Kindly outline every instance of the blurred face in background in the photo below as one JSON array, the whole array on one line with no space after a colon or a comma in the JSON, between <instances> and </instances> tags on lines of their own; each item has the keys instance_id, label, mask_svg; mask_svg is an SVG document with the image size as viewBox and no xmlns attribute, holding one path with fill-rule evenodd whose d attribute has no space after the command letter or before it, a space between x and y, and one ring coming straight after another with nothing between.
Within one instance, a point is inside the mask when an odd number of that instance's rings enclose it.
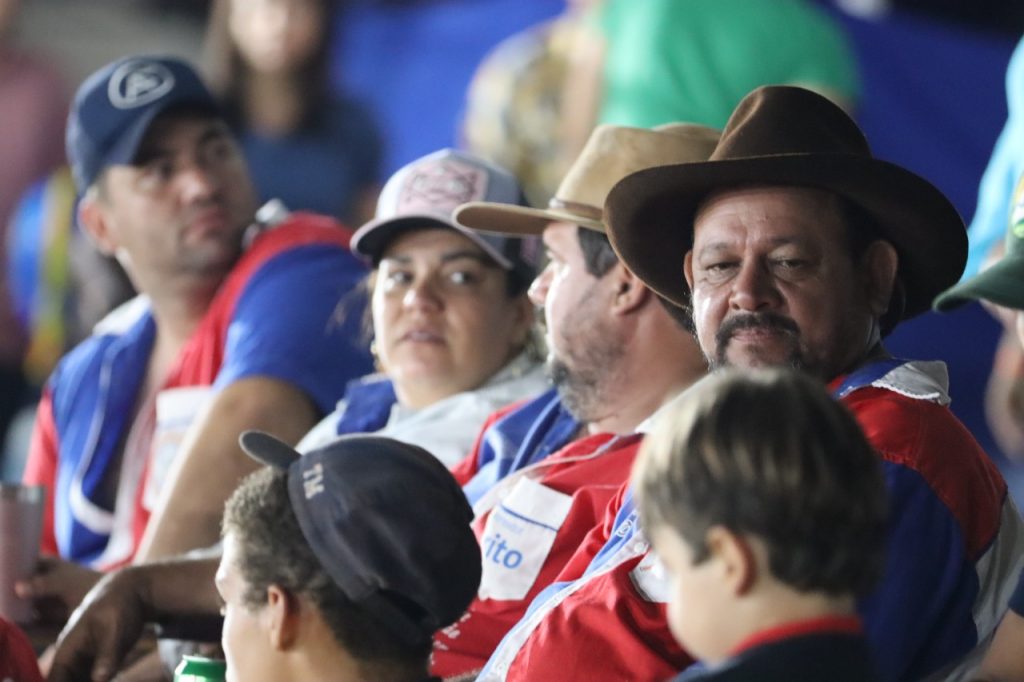
<instances>
[{"instance_id":1,"label":"blurred face in background","mask_svg":"<svg viewBox=\"0 0 1024 682\"><path fill-rule=\"evenodd\" d=\"M257 201L240 148L222 120L205 114L169 112L157 118L148 130L133 164L107 167L102 178L82 201L80 211L83 223L104 253L116 255L131 275L137 288L151 294L182 278L222 277L232 266L240 253L242 234L255 213Z\"/></svg>"},{"instance_id":2,"label":"blurred face in background","mask_svg":"<svg viewBox=\"0 0 1024 682\"><path fill-rule=\"evenodd\" d=\"M243 60L255 71L268 74L278 73L285 74L296 70L305 64L317 51L326 34L326 16L324 0L230 0L229 34Z\"/></svg>"},{"instance_id":3,"label":"blurred face in background","mask_svg":"<svg viewBox=\"0 0 1024 682\"><path fill-rule=\"evenodd\" d=\"M392 378L400 402L410 408L421 408L446 397L481 386L525 347L533 320L533 310L525 294L511 297L508 292L508 273L471 240L451 229L429 227L397 235L384 251L374 277L371 305L377 357L383 369Z\"/></svg>"}]
</instances>

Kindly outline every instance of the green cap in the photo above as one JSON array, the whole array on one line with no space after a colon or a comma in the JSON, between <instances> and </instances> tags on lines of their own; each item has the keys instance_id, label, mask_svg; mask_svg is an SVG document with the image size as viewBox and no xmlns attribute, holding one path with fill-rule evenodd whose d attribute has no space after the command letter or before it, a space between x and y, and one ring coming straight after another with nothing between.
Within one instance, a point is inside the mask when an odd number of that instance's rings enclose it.
<instances>
[{"instance_id":1,"label":"green cap","mask_svg":"<svg viewBox=\"0 0 1024 682\"><path fill-rule=\"evenodd\" d=\"M973 277L959 283L937 296L933 303L933 308L940 312L948 312L972 300L986 300L1003 307L1024 310L1024 175L1019 180L1014 191L1005 243L1005 255L989 267Z\"/></svg>"}]
</instances>

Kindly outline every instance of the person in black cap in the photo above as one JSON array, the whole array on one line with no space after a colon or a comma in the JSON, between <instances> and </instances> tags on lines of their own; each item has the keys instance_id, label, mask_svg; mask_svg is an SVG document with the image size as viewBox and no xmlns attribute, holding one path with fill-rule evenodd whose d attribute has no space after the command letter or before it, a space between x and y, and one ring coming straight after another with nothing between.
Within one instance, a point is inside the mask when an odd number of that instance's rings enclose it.
<instances>
[{"instance_id":1,"label":"person in black cap","mask_svg":"<svg viewBox=\"0 0 1024 682\"><path fill-rule=\"evenodd\" d=\"M481 575L481 553L469 524L473 514L457 482L434 456L421 448L383 437L349 435L302 456L282 442L262 432L245 432L239 441L252 457L270 465L245 479L226 504L224 523L224 551L215 579L225 618L222 641L228 664L227 679L248 682L298 680L415 682L426 679L433 632L457 620L475 594Z\"/></svg>"},{"instance_id":2,"label":"person in black cap","mask_svg":"<svg viewBox=\"0 0 1024 682\"><path fill-rule=\"evenodd\" d=\"M95 334L66 355L50 379L41 402L25 479L49 488L44 551L99 569L183 551L216 541L223 504L240 476L254 468L234 442L244 428L262 428L294 443L331 409L348 380L364 374L371 366L369 355L359 344L359 319L334 319L338 301L356 286L366 270L347 248L351 233L327 218L268 207L260 213L245 162L211 95L190 66L174 58L140 56L117 60L92 75L78 90L67 128L67 149L79 195L78 222L105 253L116 255L143 296L102 323ZM178 460L195 460L202 466L173 470ZM151 526L145 550L138 552L146 525Z\"/></svg>"}]
</instances>

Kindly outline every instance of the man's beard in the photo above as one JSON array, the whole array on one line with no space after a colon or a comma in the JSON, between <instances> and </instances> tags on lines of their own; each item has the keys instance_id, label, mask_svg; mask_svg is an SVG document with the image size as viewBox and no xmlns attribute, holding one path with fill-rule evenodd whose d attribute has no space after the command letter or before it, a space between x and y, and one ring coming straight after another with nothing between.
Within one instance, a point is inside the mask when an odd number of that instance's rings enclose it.
<instances>
[{"instance_id":1,"label":"man's beard","mask_svg":"<svg viewBox=\"0 0 1024 682\"><path fill-rule=\"evenodd\" d=\"M616 368L623 353L623 349L604 335L590 335L587 343L565 344L570 348L568 362L550 353L546 363L546 373L556 388L563 405L578 422L585 423L596 421L608 408L606 397L606 388L616 375Z\"/></svg>"},{"instance_id":2,"label":"man's beard","mask_svg":"<svg viewBox=\"0 0 1024 682\"><path fill-rule=\"evenodd\" d=\"M800 347L800 330L792 319L770 312L750 313L730 318L724 322L716 333L714 355L706 355L712 371L725 367L731 366L727 356L727 349L733 335L740 330L758 329L777 330L789 335L793 341L789 355L780 362L776 361L767 364L786 367L801 371L808 370L808 362Z\"/></svg>"}]
</instances>

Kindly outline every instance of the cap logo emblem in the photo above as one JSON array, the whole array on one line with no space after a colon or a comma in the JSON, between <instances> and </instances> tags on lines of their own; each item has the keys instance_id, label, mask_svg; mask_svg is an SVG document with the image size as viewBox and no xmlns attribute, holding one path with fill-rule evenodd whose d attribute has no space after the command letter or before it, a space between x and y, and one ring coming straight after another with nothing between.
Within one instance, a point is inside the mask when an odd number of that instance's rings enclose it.
<instances>
[{"instance_id":1,"label":"cap logo emblem","mask_svg":"<svg viewBox=\"0 0 1024 682\"><path fill-rule=\"evenodd\" d=\"M113 106L120 109L129 109L143 106L157 100L171 91L175 84L175 77L164 65L154 62L135 60L122 65L111 75L108 86L108 98Z\"/></svg>"},{"instance_id":2,"label":"cap logo emblem","mask_svg":"<svg viewBox=\"0 0 1024 682\"><path fill-rule=\"evenodd\" d=\"M319 494L324 492L324 486L323 481L324 477L322 463L317 463L312 467L302 472L305 497L308 500Z\"/></svg>"},{"instance_id":3,"label":"cap logo emblem","mask_svg":"<svg viewBox=\"0 0 1024 682\"><path fill-rule=\"evenodd\" d=\"M418 210L426 210L434 214L442 207L454 209L458 205L479 199L484 196L487 176L484 170L450 160L446 160L415 169L405 182L398 201L398 213L414 212Z\"/></svg>"}]
</instances>

